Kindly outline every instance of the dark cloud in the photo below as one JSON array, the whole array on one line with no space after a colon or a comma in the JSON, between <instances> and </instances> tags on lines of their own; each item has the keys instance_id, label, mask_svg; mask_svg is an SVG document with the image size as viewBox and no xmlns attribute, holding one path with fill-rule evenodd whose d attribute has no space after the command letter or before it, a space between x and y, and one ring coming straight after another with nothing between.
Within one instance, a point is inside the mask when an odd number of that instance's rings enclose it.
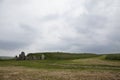
<instances>
[{"instance_id":1,"label":"dark cloud","mask_svg":"<svg viewBox=\"0 0 120 80\"><path fill-rule=\"evenodd\" d=\"M21 48L25 48L23 47L30 45L28 43L22 42L18 42L6 41L1 41L0 39L0 49L5 50L13 50Z\"/></svg>"},{"instance_id":2,"label":"dark cloud","mask_svg":"<svg viewBox=\"0 0 120 80\"><path fill-rule=\"evenodd\" d=\"M5 50L10 50L21 49L25 47L30 45L34 40L35 36L33 35L36 34L32 28L31 28L27 25L20 25L17 27L13 27L13 29L11 28L4 27L6 28L1 27L1 30L0 30L2 34L1 33L0 40L0 49ZM14 29L15 28L17 29Z\"/></svg>"}]
</instances>

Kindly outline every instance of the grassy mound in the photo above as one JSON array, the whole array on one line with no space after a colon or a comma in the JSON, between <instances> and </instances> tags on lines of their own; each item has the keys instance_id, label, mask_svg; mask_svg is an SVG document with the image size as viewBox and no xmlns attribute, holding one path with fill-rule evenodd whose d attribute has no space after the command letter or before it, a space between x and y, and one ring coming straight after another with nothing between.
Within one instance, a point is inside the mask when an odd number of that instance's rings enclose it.
<instances>
[{"instance_id":1,"label":"grassy mound","mask_svg":"<svg viewBox=\"0 0 120 80\"><path fill-rule=\"evenodd\" d=\"M106 55L105 59L110 60L120 60L120 54L110 54Z\"/></svg>"},{"instance_id":2,"label":"grassy mound","mask_svg":"<svg viewBox=\"0 0 120 80\"><path fill-rule=\"evenodd\" d=\"M80 59L87 58L96 57L100 55L89 53L84 53L78 54L70 53L56 52L45 52L43 53L31 53L26 56L34 56L38 57L42 55L43 54L44 54L46 59L55 60L63 60L76 59Z\"/></svg>"}]
</instances>

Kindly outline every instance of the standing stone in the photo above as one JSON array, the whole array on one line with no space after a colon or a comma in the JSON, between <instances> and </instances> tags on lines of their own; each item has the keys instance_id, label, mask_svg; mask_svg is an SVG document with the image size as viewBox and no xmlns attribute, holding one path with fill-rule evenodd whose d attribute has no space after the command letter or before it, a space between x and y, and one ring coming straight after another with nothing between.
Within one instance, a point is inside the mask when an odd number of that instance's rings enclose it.
<instances>
[{"instance_id":1,"label":"standing stone","mask_svg":"<svg viewBox=\"0 0 120 80\"><path fill-rule=\"evenodd\" d=\"M41 56L41 60L44 60L45 59L45 55L43 53Z\"/></svg>"},{"instance_id":2,"label":"standing stone","mask_svg":"<svg viewBox=\"0 0 120 80\"><path fill-rule=\"evenodd\" d=\"M26 59L25 52L21 52L21 54L19 54L19 60L25 60Z\"/></svg>"},{"instance_id":3,"label":"standing stone","mask_svg":"<svg viewBox=\"0 0 120 80\"><path fill-rule=\"evenodd\" d=\"M25 60L26 59L25 52L21 52L22 60Z\"/></svg>"},{"instance_id":4,"label":"standing stone","mask_svg":"<svg viewBox=\"0 0 120 80\"><path fill-rule=\"evenodd\" d=\"M18 60L18 56L16 54L15 59Z\"/></svg>"}]
</instances>

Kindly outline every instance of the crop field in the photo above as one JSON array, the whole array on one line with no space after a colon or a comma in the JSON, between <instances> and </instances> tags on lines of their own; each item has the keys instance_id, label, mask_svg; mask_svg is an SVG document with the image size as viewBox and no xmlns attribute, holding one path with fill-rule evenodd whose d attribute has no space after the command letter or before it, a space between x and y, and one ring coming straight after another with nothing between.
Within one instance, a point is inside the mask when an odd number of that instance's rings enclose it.
<instances>
[{"instance_id":1,"label":"crop field","mask_svg":"<svg viewBox=\"0 0 120 80\"><path fill-rule=\"evenodd\" d=\"M106 56L104 55L100 55L102 56L98 56L76 59L66 59L64 60L60 59L60 60L58 59L54 60L56 59L49 60L51 59L41 60L25 60L21 61L13 60L1 60L0 63L0 80L120 80L120 61L118 60L111 60L105 59Z\"/></svg>"}]
</instances>

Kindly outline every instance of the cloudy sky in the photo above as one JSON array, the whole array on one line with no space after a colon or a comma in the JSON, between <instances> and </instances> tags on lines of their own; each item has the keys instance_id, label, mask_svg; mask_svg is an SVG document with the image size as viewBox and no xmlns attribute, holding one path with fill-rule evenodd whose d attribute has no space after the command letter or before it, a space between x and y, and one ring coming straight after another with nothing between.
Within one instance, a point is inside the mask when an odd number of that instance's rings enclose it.
<instances>
[{"instance_id":1,"label":"cloudy sky","mask_svg":"<svg viewBox=\"0 0 120 80\"><path fill-rule=\"evenodd\" d=\"M82 52L103 53L107 53L120 52L120 4L120 0L0 0L0 56L14 56L22 51L24 51L28 53L31 52L54 51L77 52Z\"/></svg>"}]
</instances>

